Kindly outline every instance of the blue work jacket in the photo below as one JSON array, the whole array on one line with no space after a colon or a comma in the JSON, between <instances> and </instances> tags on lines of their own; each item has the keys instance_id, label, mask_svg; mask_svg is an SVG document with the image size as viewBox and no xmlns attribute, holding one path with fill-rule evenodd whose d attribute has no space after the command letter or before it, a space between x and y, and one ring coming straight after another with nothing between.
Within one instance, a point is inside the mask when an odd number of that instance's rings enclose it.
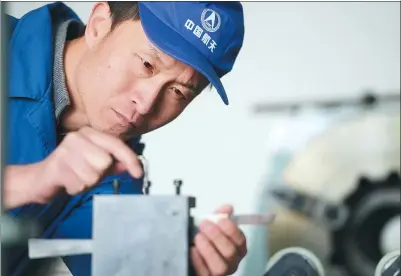
<instances>
[{"instance_id":1,"label":"blue work jacket","mask_svg":"<svg viewBox=\"0 0 401 276\"><path fill-rule=\"evenodd\" d=\"M7 165L21 165L35 163L44 159L58 146L58 139L53 99L53 85L52 81L53 67L53 29L52 22L56 18L66 20L73 18L79 20L78 16L69 8L62 3L53 3L30 12L18 19L7 15L6 22L9 34L7 74L8 84L8 102L6 123L7 143L6 161ZM117 177L121 180L120 193L131 194L137 194L142 193L142 179L133 179L127 172L118 175L106 177L100 184L90 191L76 196L60 195L53 199L51 203L45 205L35 204L30 204L7 211L10 215L18 217L27 217L41 224L42 229L41 238L58 239L87 239L92 237L92 197L96 194L110 194L114 191L110 182ZM16 249L7 256L10 275L31 275L26 271L30 262L27 255L26 247ZM65 257L64 261L73 275L90 276L91 270L91 255L81 255L77 256ZM142 154L143 146L138 136L128 143L137 154Z\"/></svg>"}]
</instances>

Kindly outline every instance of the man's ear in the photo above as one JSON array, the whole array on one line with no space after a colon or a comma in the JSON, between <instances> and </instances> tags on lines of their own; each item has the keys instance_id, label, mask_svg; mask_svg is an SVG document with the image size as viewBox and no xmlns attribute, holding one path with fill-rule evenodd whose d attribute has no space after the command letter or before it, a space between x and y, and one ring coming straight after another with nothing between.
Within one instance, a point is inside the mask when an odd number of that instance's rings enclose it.
<instances>
[{"instance_id":1,"label":"man's ear","mask_svg":"<svg viewBox=\"0 0 401 276\"><path fill-rule=\"evenodd\" d=\"M97 2L94 6L86 26L85 33L85 41L88 47L88 48L92 48L99 44L106 35L111 31L112 21L110 8L107 2Z\"/></svg>"}]
</instances>

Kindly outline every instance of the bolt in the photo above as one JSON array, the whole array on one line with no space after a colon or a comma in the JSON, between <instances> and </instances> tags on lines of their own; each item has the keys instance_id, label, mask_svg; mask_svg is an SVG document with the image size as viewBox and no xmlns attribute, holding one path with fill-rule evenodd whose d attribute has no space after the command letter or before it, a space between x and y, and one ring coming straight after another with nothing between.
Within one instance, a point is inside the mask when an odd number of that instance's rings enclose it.
<instances>
[{"instance_id":1,"label":"bolt","mask_svg":"<svg viewBox=\"0 0 401 276\"><path fill-rule=\"evenodd\" d=\"M121 180L115 179L112 181L113 191L114 194L118 194L119 193L120 181Z\"/></svg>"},{"instance_id":2,"label":"bolt","mask_svg":"<svg viewBox=\"0 0 401 276\"><path fill-rule=\"evenodd\" d=\"M143 192L146 196L147 194L148 196L149 192L151 185L151 181L147 181L149 180L145 181L144 180L143 188Z\"/></svg>"},{"instance_id":3,"label":"bolt","mask_svg":"<svg viewBox=\"0 0 401 276\"><path fill-rule=\"evenodd\" d=\"M174 180L174 185L176 189L175 188L176 194L176 195L180 195L181 193L182 180Z\"/></svg>"}]
</instances>

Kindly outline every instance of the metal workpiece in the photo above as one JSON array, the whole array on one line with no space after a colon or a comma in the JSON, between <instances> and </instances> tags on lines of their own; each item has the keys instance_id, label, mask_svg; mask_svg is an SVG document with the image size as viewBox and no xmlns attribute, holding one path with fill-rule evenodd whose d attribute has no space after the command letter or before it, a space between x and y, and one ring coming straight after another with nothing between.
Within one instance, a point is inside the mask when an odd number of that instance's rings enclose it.
<instances>
[{"instance_id":1,"label":"metal workpiece","mask_svg":"<svg viewBox=\"0 0 401 276\"><path fill-rule=\"evenodd\" d=\"M28 243L29 253L29 258L33 259L50 258L57 256L62 257L71 255L92 254L92 240L78 240L62 239L58 240L44 239L30 239Z\"/></svg>"},{"instance_id":2,"label":"metal workpiece","mask_svg":"<svg viewBox=\"0 0 401 276\"><path fill-rule=\"evenodd\" d=\"M173 195L169 196L152 196L117 194L95 195L93 199L93 212L92 222L93 228L92 239L83 240L63 239L31 239L28 243L28 254L31 259L38 259L60 257L85 254L92 254L92 275L101 276L108 276L112 275L121 276L147 276L152 275L175 276L184 276L195 275L190 260L190 248L193 244L193 239L198 230L196 219L190 215L191 208L195 207L196 203L195 198L191 197ZM225 214L213 214L203 218L216 222L222 219L228 219L233 221L237 224L245 224L267 226L274 218L274 214L237 214L233 215ZM322 276L319 274L310 274L310 276Z\"/></svg>"},{"instance_id":3,"label":"metal workpiece","mask_svg":"<svg viewBox=\"0 0 401 276\"><path fill-rule=\"evenodd\" d=\"M31 259L56 257L92 253L92 275L101 276L117 275L122 276L144 276L153 275L176 276L188 276L191 269L189 261L190 234L193 227L193 220L190 216L190 209L195 207L195 198L179 196L158 196L122 195L102 195L94 196L93 203L93 234L91 240L49 240L37 239L29 241L29 255Z\"/></svg>"},{"instance_id":4,"label":"metal workpiece","mask_svg":"<svg viewBox=\"0 0 401 276\"><path fill-rule=\"evenodd\" d=\"M117 275L121 276L144 275L187 276L189 265L188 257L189 253L188 233L189 225L189 211L192 202L191 198L171 196L153 196L151 200L147 197L139 196L127 196L121 195L117 198L109 197L99 197L95 199L94 208L93 257L92 255L93 275L100 276ZM121 210L127 210L128 214Z\"/></svg>"}]
</instances>

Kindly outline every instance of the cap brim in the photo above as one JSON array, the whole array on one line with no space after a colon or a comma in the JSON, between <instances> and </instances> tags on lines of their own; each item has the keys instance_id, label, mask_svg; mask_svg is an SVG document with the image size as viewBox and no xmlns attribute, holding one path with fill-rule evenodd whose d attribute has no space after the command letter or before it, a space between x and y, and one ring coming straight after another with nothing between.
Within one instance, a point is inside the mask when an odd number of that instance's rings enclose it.
<instances>
[{"instance_id":1,"label":"cap brim","mask_svg":"<svg viewBox=\"0 0 401 276\"><path fill-rule=\"evenodd\" d=\"M181 36L155 16L143 3L139 3L139 10L142 26L149 40L158 48L170 56L190 66L206 77L215 88L223 101L227 106L229 103L225 90L221 81L211 64L208 61L199 51Z\"/></svg>"}]
</instances>

